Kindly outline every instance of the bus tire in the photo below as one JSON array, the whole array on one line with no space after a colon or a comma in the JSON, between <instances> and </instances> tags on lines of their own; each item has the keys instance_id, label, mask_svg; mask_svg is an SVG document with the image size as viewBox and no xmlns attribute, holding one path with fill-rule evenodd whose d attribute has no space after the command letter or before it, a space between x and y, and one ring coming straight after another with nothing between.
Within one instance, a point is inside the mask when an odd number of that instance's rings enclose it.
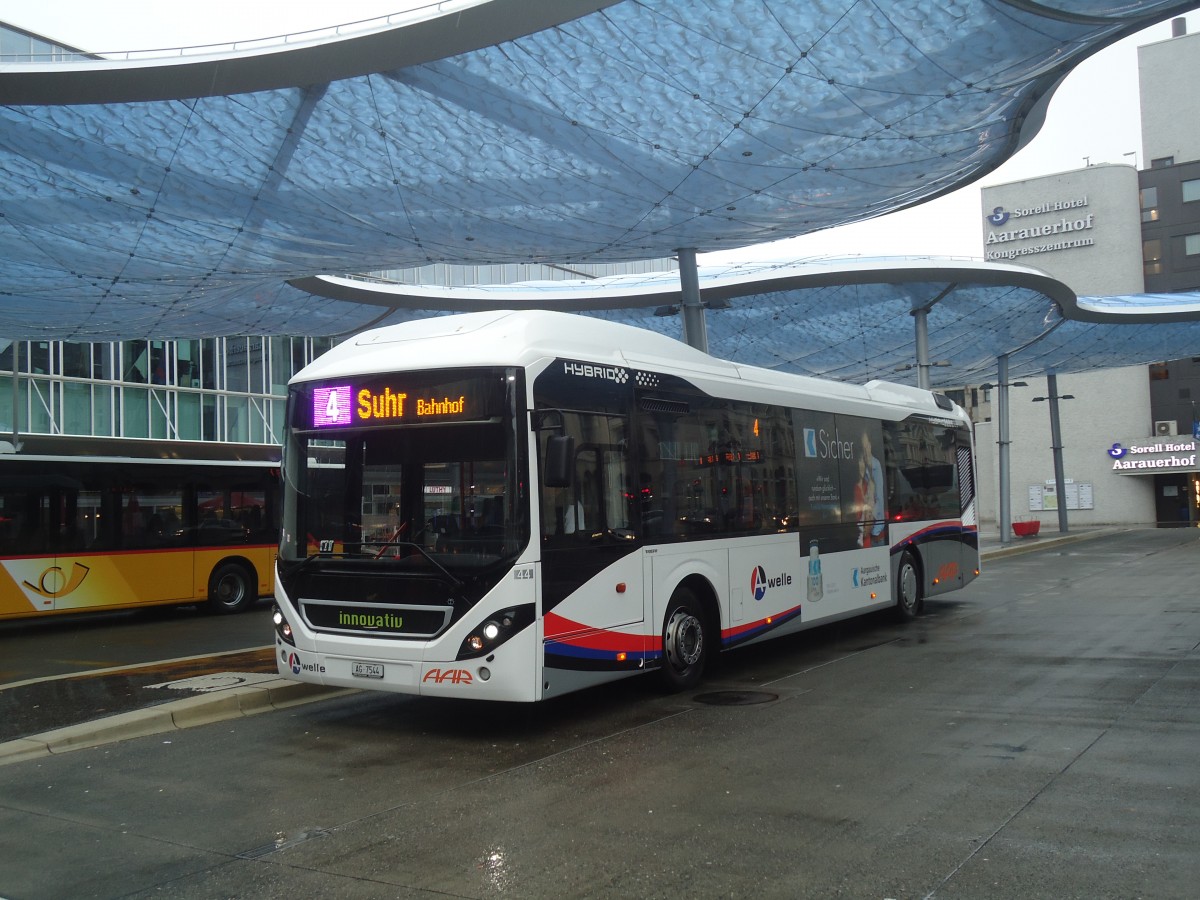
<instances>
[{"instance_id":1,"label":"bus tire","mask_svg":"<svg viewBox=\"0 0 1200 900\"><path fill-rule=\"evenodd\" d=\"M244 565L236 562L223 562L216 567L210 576L208 588L208 602L210 610L219 614L230 614L243 611L253 604L257 598L257 582Z\"/></svg>"},{"instance_id":2,"label":"bus tire","mask_svg":"<svg viewBox=\"0 0 1200 900\"><path fill-rule=\"evenodd\" d=\"M709 653L709 636L705 624L705 613L702 606L690 589L680 586L672 596L666 612L662 634L662 663L661 670L666 687L672 691L680 691L692 688L700 681Z\"/></svg>"},{"instance_id":3,"label":"bus tire","mask_svg":"<svg viewBox=\"0 0 1200 900\"><path fill-rule=\"evenodd\" d=\"M909 621L917 617L922 607L921 584L921 574L914 555L908 551L904 551L901 555L896 577L896 616L901 621Z\"/></svg>"}]
</instances>

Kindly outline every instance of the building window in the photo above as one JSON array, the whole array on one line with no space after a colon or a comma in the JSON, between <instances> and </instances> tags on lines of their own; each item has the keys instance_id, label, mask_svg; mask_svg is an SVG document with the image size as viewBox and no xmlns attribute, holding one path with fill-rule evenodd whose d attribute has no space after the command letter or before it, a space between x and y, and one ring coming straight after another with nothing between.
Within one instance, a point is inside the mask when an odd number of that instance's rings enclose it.
<instances>
[{"instance_id":1,"label":"building window","mask_svg":"<svg viewBox=\"0 0 1200 900\"><path fill-rule=\"evenodd\" d=\"M1162 249L1160 240L1143 241L1143 270L1145 275L1156 275L1162 273Z\"/></svg>"},{"instance_id":2,"label":"building window","mask_svg":"<svg viewBox=\"0 0 1200 900\"><path fill-rule=\"evenodd\" d=\"M1185 255L1189 256L1200 256L1200 234L1191 234L1184 236L1184 241Z\"/></svg>"},{"instance_id":3,"label":"building window","mask_svg":"<svg viewBox=\"0 0 1200 900\"><path fill-rule=\"evenodd\" d=\"M1140 199L1142 214L1142 222L1148 222L1157 221L1159 217L1158 208L1157 187L1148 187L1140 190Z\"/></svg>"},{"instance_id":4,"label":"building window","mask_svg":"<svg viewBox=\"0 0 1200 900\"><path fill-rule=\"evenodd\" d=\"M1191 202L1200 201L1200 179L1187 180L1182 182L1182 198L1183 202Z\"/></svg>"},{"instance_id":5,"label":"building window","mask_svg":"<svg viewBox=\"0 0 1200 900\"><path fill-rule=\"evenodd\" d=\"M1167 156L1151 160L1151 168L1153 169L1169 167L1174 165L1174 156Z\"/></svg>"},{"instance_id":6,"label":"building window","mask_svg":"<svg viewBox=\"0 0 1200 900\"><path fill-rule=\"evenodd\" d=\"M148 352L149 348L147 341L122 341L123 350L122 369L123 374L121 380L128 383L146 384L149 379L147 378L149 366Z\"/></svg>"},{"instance_id":7,"label":"building window","mask_svg":"<svg viewBox=\"0 0 1200 900\"><path fill-rule=\"evenodd\" d=\"M25 370L31 374L51 374L51 355L49 342L28 342L25 362Z\"/></svg>"}]
</instances>

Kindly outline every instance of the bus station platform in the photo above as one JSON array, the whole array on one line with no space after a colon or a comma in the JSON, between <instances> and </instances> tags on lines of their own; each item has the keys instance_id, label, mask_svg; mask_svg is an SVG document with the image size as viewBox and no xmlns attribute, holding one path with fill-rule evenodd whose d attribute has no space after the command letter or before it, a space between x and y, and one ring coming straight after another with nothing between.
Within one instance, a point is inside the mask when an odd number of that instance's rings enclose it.
<instances>
[{"instance_id":1,"label":"bus station platform","mask_svg":"<svg viewBox=\"0 0 1200 900\"><path fill-rule=\"evenodd\" d=\"M271 645L236 652L0 685L0 695L8 712L0 721L0 765L272 711L355 691L328 688L281 679L276 673ZM995 529L980 534L981 553L985 567L988 560L1058 547L1123 530L1117 526L1073 529L1066 533L1042 530L1034 537L1013 537L1003 543Z\"/></svg>"},{"instance_id":2,"label":"bus station platform","mask_svg":"<svg viewBox=\"0 0 1200 900\"><path fill-rule=\"evenodd\" d=\"M1036 534L1025 536L1010 535L1007 540L1002 541L999 534L994 528L980 532L979 538L981 554L984 561L1005 557L1042 549L1064 545L1126 530L1126 526L1106 526L1072 527L1065 533L1058 531L1056 526L1042 522L1042 526Z\"/></svg>"}]
</instances>

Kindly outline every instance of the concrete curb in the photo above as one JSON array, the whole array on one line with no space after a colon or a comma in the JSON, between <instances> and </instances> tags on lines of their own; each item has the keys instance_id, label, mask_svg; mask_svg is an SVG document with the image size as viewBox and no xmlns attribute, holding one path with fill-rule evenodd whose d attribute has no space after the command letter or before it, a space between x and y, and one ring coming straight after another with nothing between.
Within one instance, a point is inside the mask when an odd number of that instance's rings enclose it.
<instances>
[{"instance_id":1,"label":"concrete curb","mask_svg":"<svg viewBox=\"0 0 1200 900\"><path fill-rule=\"evenodd\" d=\"M66 752L248 716L357 692L347 688L332 688L280 679L194 696L93 721L65 727L33 736L0 743L0 766Z\"/></svg>"}]
</instances>

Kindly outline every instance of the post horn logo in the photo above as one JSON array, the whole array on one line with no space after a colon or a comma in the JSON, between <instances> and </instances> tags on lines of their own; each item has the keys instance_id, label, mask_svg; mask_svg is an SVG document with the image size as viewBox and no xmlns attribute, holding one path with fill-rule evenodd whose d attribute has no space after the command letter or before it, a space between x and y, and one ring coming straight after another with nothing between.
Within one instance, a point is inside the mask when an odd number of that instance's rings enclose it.
<instances>
[{"instance_id":1,"label":"post horn logo","mask_svg":"<svg viewBox=\"0 0 1200 900\"><path fill-rule=\"evenodd\" d=\"M42 572L37 586L28 581L23 582L24 586L40 596L53 599L67 595L78 589L90 572L90 568L75 561L69 578L65 577L62 568L57 566L51 566Z\"/></svg>"}]
</instances>

